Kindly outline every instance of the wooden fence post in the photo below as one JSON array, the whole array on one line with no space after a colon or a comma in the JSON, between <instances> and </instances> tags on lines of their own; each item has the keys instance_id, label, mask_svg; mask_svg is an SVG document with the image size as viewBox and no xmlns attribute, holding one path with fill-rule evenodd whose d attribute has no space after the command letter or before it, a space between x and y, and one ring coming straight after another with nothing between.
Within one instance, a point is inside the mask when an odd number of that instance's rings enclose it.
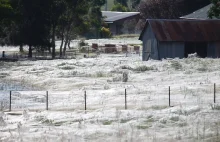
<instances>
[{"instance_id":1,"label":"wooden fence post","mask_svg":"<svg viewBox=\"0 0 220 142\"><path fill-rule=\"evenodd\" d=\"M85 90L84 96L85 106L85 110L87 110L87 108L86 104L87 102L86 103L87 100L86 92Z\"/></svg>"},{"instance_id":2,"label":"wooden fence post","mask_svg":"<svg viewBox=\"0 0 220 142\"><path fill-rule=\"evenodd\" d=\"M88 59L89 57L89 46L88 48Z\"/></svg>"},{"instance_id":3,"label":"wooden fence post","mask_svg":"<svg viewBox=\"0 0 220 142\"><path fill-rule=\"evenodd\" d=\"M5 51L2 51L2 58L5 58Z\"/></svg>"},{"instance_id":4,"label":"wooden fence post","mask_svg":"<svg viewBox=\"0 0 220 142\"><path fill-rule=\"evenodd\" d=\"M127 92L125 88L125 110L127 110Z\"/></svg>"},{"instance_id":5,"label":"wooden fence post","mask_svg":"<svg viewBox=\"0 0 220 142\"><path fill-rule=\"evenodd\" d=\"M12 92L13 91L10 91L10 95L9 106L9 111L11 111L11 102L12 96L11 98Z\"/></svg>"},{"instance_id":6,"label":"wooden fence post","mask_svg":"<svg viewBox=\"0 0 220 142\"><path fill-rule=\"evenodd\" d=\"M46 110L48 110L48 91L46 91Z\"/></svg>"},{"instance_id":7,"label":"wooden fence post","mask_svg":"<svg viewBox=\"0 0 220 142\"><path fill-rule=\"evenodd\" d=\"M170 103L171 103L170 100L170 85L169 88L169 108L171 106Z\"/></svg>"},{"instance_id":8,"label":"wooden fence post","mask_svg":"<svg viewBox=\"0 0 220 142\"><path fill-rule=\"evenodd\" d=\"M216 84L214 82L214 103L216 103Z\"/></svg>"}]
</instances>

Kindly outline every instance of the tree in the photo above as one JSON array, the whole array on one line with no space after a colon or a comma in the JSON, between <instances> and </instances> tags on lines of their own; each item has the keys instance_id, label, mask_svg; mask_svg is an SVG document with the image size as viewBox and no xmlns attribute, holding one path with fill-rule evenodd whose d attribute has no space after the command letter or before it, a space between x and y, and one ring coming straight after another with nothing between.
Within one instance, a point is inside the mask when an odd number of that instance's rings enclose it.
<instances>
[{"instance_id":1,"label":"tree","mask_svg":"<svg viewBox=\"0 0 220 142\"><path fill-rule=\"evenodd\" d=\"M0 43L7 41L9 45L10 44L19 45L22 47L24 45L29 45L29 57L32 57L32 50L33 48L46 50L47 48L50 52L52 45L52 58L55 58L55 36L58 35L62 37L62 43L60 47L60 56L65 53L67 45L69 46L71 40L84 33L90 29L90 27L95 27L98 32L101 27L102 20L102 16L100 7L105 3L105 0L46 0L48 1L40 0L0 0ZM91 12L89 15L89 9Z\"/></svg>"},{"instance_id":2,"label":"tree","mask_svg":"<svg viewBox=\"0 0 220 142\"><path fill-rule=\"evenodd\" d=\"M102 26L103 19L101 11L101 6L105 4L105 0L92 0L90 4L91 6L90 10L89 11L89 18L91 29L94 29L96 34L95 33L96 37L97 38L98 38L100 34L100 30Z\"/></svg>"},{"instance_id":3,"label":"tree","mask_svg":"<svg viewBox=\"0 0 220 142\"><path fill-rule=\"evenodd\" d=\"M118 4L118 3L126 7L128 7L128 3L127 5L128 1L129 0L114 0L114 5Z\"/></svg>"},{"instance_id":4,"label":"tree","mask_svg":"<svg viewBox=\"0 0 220 142\"><path fill-rule=\"evenodd\" d=\"M141 0L131 0L131 7L132 9L136 9L136 8L139 4Z\"/></svg>"},{"instance_id":5,"label":"tree","mask_svg":"<svg viewBox=\"0 0 220 142\"><path fill-rule=\"evenodd\" d=\"M209 4L211 2L208 0L142 0L138 6L137 5L137 9L140 13L141 17L140 23L139 21L138 25L142 26L138 28L141 29L142 29L146 19L177 19L182 16L191 13L196 10L205 6Z\"/></svg>"},{"instance_id":6,"label":"tree","mask_svg":"<svg viewBox=\"0 0 220 142\"><path fill-rule=\"evenodd\" d=\"M49 7L51 3L49 1L39 0L31 0L33 1L27 0L20 0L21 6L20 5L20 10L22 14L21 21L21 31L22 40L23 44L25 44L29 46L29 52L28 57L32 58L32 51L33 47L39 48L50 46L50 23L47 13L49 13Z\"/></svg>"},{"instance_id":7,"label":"tree","mask_svg":"<svg viewBox=\"0 0 220 142\"><path fill-rule=\"evenodd\" d=\"M76 37L76 35L80 33L83 29L84 25L85 15L88 14L89 5L88 1L84 0L77 0L73 1L69 0L66 0L67 4L67 6L63 16L64 16L66 20L66 24L64 30L64 40L63 55L65 55L66 49L68 44L71 40L71 39Z\"/></svg>"},{"instance_id":8,"label":"tree","mask_svg":"<svg viewBox=\"0 0 220 142\"><path fill-rule=\"evenodd\" d=\"M55 41L56 31L58 24L61 24L62 28L65 28L62 26L66 26L64 25L65 21L65 18L63 16L64 13L66 8L67 8L67 2L63 0L48 0L50 4L49 9L49 13L46 15L49 17L50 21L51 32L51 36L52 42L51 40L52 52L52 59L54 59L56 55L55 50ZM50 53L51 51L49 46L49 48L48 47ZM64 22L59 21L61 20L64 20ZM62 43L61 45L63 44L63 40L62 39ZM65 29L62 29L63 32L64 32L63 30ZM63 33L60 35L62 36ZM62 54L62 53L63 52L59 53Z\"/></svg>"},{"instance_id":9,"label":"tree","mask_svg":"<svg viewBox=\"0 0 220 142\"><path fill-rule=\"evenodd\" d=\"M213 5L208 12L208 17L212 19L213 18L215 18L220 19L220 0L212 0L212 3Z\"/></svg>"},{"instance_id":10,"label":"tree","mask_svg":"<svg viewBox=\"0 0 220 142\"><path fill-rule=\"evenodd\" d=\"M112 7L111 11L117 11L124 12L128 12L129 10L127 7L119 3L117 3Z\"/></svg>"},{"instance_id":11,"label":"tree","mask_svg":"<svg viewBox=\"0 0 220 142\"><path fill-rule=\"evenodd\" d=\"M9 42L7 41L9 37L8 38L8 34L10 27L11 23L11 19L13 15L13 9L10 4L9 0L0 0L0 14L1 12L0 17L0 44L5 44Z\"/></svg>"},{"instance_id":12,"label":"tree","mask_svg":"<svg viewBox=\"0 0 220 142\"><path fill-rule=\"evenodd\" d=\"M141 1L139 5L138 10L143 18L146 19L156 19L154 18L163 19L169 19L178 18L180 14L179 15L180 11L178 9L178 2L177 4L176 0L143 0L145 1Z\"/></svg>"}]
</instances>

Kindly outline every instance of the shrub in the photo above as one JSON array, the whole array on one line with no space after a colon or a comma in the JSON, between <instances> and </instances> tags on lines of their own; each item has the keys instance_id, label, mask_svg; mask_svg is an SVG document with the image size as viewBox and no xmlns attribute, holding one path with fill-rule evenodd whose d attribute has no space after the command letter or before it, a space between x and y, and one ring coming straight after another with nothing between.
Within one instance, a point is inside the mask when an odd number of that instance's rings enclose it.
<instances>
[{"instance_id":1,"label":"shrub","mask_svg":"<svg viewBox=\"0 0 220 142\"><path fill-rule=\"evenodd\" d=\"M102 27L100 33L101 31L101 37L104 38L110 38L111 37L111 33L109 28Z\"/></svg>"},{"instance_id":2,"label":"shrub","mask_svg":"<svg viewBox=\"0 0 220 142\"><path fill-rule=\"evenodd\" d=\"M78 42L79 47L86 46L89 44L87 43L86 43L84 39L81 39L79 43Z\"/></svg>"},{"instance_id":3,"label":"shrub","mask_svg":"<svg viewBox=\"0 0 220 142\"><path fill-rule=\"evenodd\" d=\"M67 66L61 66L60 69L67 70L71 70L76 68L73 66L65 65Z\"/></svg>"},{"instance_id":4,"label":"shrub","mask_svg":"<svg viewBox=\"0 0 220 142\"><path fill-rule=\"evenodd\" d=\"M171 67L175 69L176 70L181 70L182 69L182 65L177 61L171 61Z\"/></svg>"},{"instance_id":5,"label":"shrub","mask_svg":"<svg viewBox=\"0 0 220 142\"><path fill-rule=\"evenodd\" d=\"M126 82L128 81L128 74L129 73L125 72L123 74L123 80L121 81Z\"/></svg>"},{"instance_id":6,"label":"shrub","mask_svg":"<svg viewBox=\"0 0 220 142\"><path fill-rule=\"evenodd\" d=\"M121 65L121 69L125 69L132 70L132 68L131 67L127 65L123 65L122 67Z\"/></svg>"},{"instance_id":7,"label":"shrub","mask_svg":"<svg viewBox=\"0 0 220 142\"><path fill-rule=\"evenodd\" d=\"M128 12L129 10L127 7L119 3L117 3L112 7L111 11L117 11L124 12Z\"/></svg>"},{"instance_id":8,"label":"shrub","mask_svg":"<svg viewBox=\"0 0 220 142\"><path fill-rule=\"evenodd\" d=\"M144 65L142 66L137 66L139 67L132 69L135 71L143 72L151 70L154 70L152 69L154 68L150 67Z\"/></svg>"}]
</instances>

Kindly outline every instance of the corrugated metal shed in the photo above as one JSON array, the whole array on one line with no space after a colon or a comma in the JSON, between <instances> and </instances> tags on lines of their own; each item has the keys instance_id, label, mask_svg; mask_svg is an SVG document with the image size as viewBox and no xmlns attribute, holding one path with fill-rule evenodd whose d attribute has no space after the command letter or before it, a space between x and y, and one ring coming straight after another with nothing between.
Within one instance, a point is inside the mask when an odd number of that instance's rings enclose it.
<instances>
[{"instance_id":1,"label":"corrugated metal shed","mask_svg":"<svg viewBox=\"0 0 220 142\"><path fill-rule=\"evenodd\" d=\"M107 22L112 22L127 18L133 16L141 14L138 12L122 12L108 11L102 11L102 16L105 17L104 21Z\"/></svg>"},{"instance_id":2,"label":"corrugated metal shed","mask_svg":"<svg viewBox=\"0 0 220 142\"><path fill-rule=\"evenodd\" d=\"M210 4L206 6L190 14L180 17L182 19L209 19L208 16L208 14L207 14L209 10L213 4Z\"/></svg>"},{"instance_id":3,"label":"corrugated metal shed","mask_svg":"<svg viewBox=\"0 0 220 142\"><path fill-rule=\"evenodd\" d=\"M152 20L147 20L145 27L141 34L139 39L142 39L143 33L144 35L145 30L148 25L152 28L153 33L154 33L157 40L160 41L169 41L188 42L207 42L220 41L220 20L182 20L154 19L150 19Z\"/></svg>"}]
</instances>

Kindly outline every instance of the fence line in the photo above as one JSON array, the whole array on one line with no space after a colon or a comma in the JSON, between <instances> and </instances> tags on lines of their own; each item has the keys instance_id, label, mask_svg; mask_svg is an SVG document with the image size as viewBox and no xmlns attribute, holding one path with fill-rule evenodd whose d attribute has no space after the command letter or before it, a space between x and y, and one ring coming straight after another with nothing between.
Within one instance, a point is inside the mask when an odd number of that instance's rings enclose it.
<instances>
[{"instance_id":1,"label":"fence line","mask_svg":"<svg viewBox=\"0 0 220 142\"><path fill-rule=\"evenodd\" d=\"M168 98L164 97L166 98L163 98L168 100L168 105L166 106L170 107L177 106L176 101L182 100L180 98L176 99L172 98L173 95L172 94L176 94L174 92L171 94L171 87L169 85L168 90ZM127 90L128 89L124 89L124 109L127 110L128 108L128 100L127 100L129 96L128 97ZM12 111L12 100L13 92L20 92L18 91L9 91L9 111ZM46 111L47 110L49 110L49 91L46 91L45 94L46 94L44 98L45 98ZM85 112L87 110L87 106L88 100L87 91L84 91L84 108ZM214 82L213 97L214 99L213 100L214 106L216 103L216 85ZM210 104L208 105L212 104L210 103L199 102L202 100L198 100L198 102L204 104ZM131 99L129 99L133 101L132 98L133 96L134 98L134 95L130 95ZM186 101L186 103L190 104L190 101ZM173 101L172 106L171 104L171 100ZM158 96L160 97L161 100L162 98L162 96ZM32 91L26 91L29 92L34 92ZM179 103L184 104L184 101L183 103L179 102ZM137 96L140 98L141 98L141 96ZM38 99L40 98L36 98L34 99ZM29 97L28 95L27 99ZM43 100L40 101L43 102ZM51 108L53 107L52 105ZM42 92L41 90L40 92ZM37 95L39 95L38 93ZM179 95L178 93L177 95Z\"/></svg>"}]
</instances>

